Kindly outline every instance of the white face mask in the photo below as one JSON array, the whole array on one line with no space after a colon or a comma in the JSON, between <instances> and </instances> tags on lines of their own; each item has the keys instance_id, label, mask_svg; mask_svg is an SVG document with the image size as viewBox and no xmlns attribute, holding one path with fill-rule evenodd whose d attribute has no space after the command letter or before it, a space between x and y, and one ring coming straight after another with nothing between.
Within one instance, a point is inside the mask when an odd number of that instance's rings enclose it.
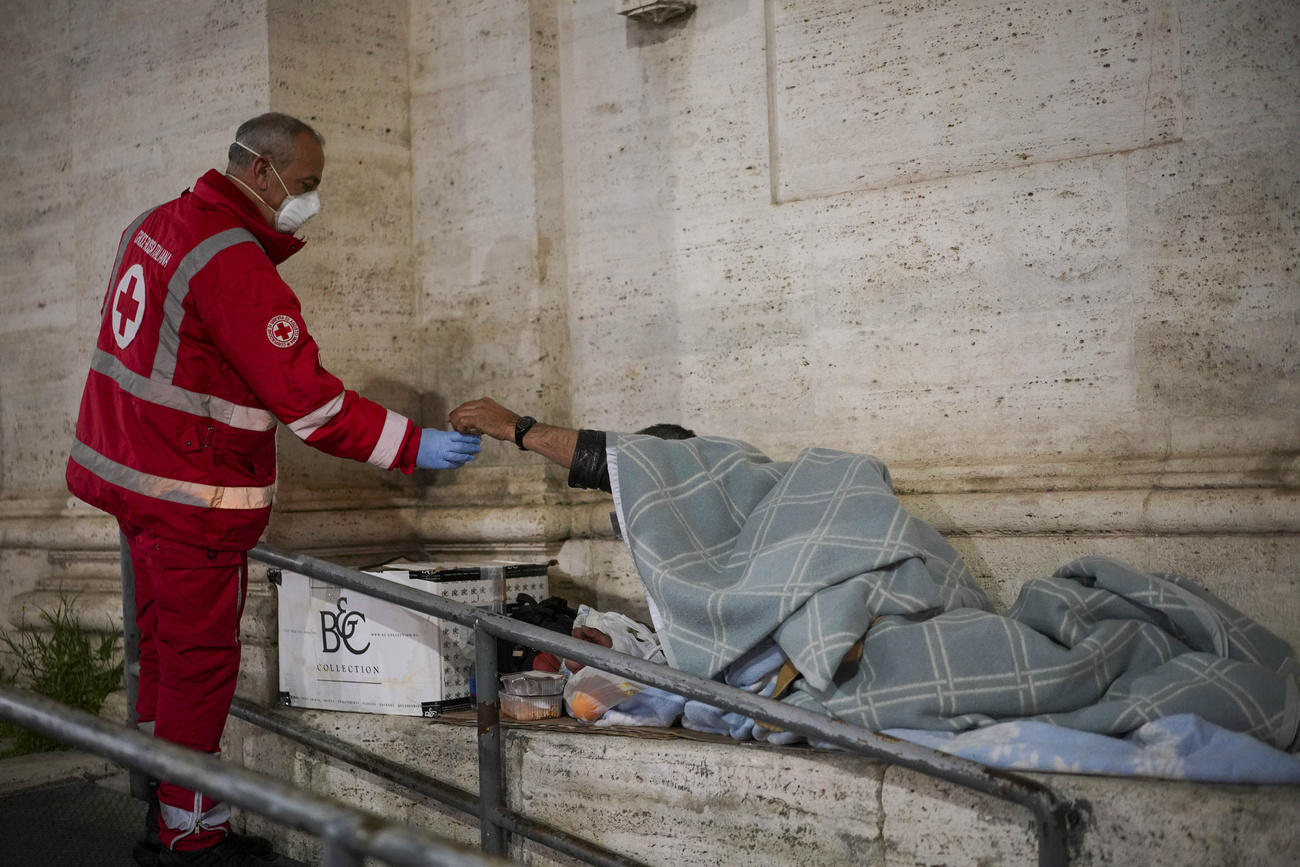
<instances>
[{"instance_id":1,"label":"white face mask","mask_svg":"<svg viewBox=\"0 0 1300 867\"><path fill-rule=\"evenodd\" d=\"M314 190L304 194L297 195L291 194L275 167L268 161L269 165L285 192L285 197L275 213L274 226L278 231L289 234L296 232L302 225L319 212L321 207L318 193ZM256 156L261 155L237 140L237 145ZM271 206L262 199L265 204Z\"/></svg>"},{"instance_id":2,"label":"white face mask","mask_svg":"<svg viewBox=\"0 0 1300 867\"><path fill-rule=\"evenodd\" d=\"M287 195L275 215L275 228L281 232L291 234L297 231L302 225L319 212L321 207L318 194L314 190L308 193L299 195Z\"/></svg>"}]
</instances>

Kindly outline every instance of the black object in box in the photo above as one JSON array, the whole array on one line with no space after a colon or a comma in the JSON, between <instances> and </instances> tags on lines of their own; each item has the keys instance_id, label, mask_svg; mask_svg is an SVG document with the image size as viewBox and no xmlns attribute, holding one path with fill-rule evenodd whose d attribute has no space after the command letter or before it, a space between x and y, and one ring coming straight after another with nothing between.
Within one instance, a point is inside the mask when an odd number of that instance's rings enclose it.
<instances>
[{"instance_id":1,"label":"black object in box","mask_svg":"<svg viewBox=\"0 0 1300 867\"><path fill-rule=\"evenodd\" d=\"M482 566L477 565L440 568L420 568L420 564L413 564L413 569L397 564L389 564L384 567L389 569L406 568L410 578L437 582L479 580L489 577L483 573L489 569L500 569L503 578L507 579L544 576L548 575L548 564L507 564L497 565L488 563Z\"/></svg>"}]
</instances>

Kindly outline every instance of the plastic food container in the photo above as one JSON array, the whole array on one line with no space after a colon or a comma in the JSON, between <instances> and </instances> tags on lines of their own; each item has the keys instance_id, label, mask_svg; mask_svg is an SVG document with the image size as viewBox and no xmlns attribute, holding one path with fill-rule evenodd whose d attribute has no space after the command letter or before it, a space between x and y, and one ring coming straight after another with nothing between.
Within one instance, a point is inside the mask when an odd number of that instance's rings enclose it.
<instances>
[{"instance_id":1,"label":"plastic food container","mask_svg":"<svg viewBox=\"0 0 1300 867\"><path fill-rule=\"evenodd\" d=\"M502 714L509 718L522 721L555 718L561 716L563 703L563 692L566 679L565 675L551 672L527 671L502 675L499 697Z\"/></svg>"},{"instance_id":2,"label":"plastic food container","mask_svg":"<svg viewBox=\"0 0 1300 867\"><path fill-rule=\"evenodd\" d=\"M525 671L502 675L501 680L501 692L516 696L546 696L559 695L563 693L566 679L565 675L551 672Z\"/></svg>"},{"instance_id":3,"label":"plastic food container","mask_svg":"<svg viewBox=\"0 0 1300 867\"><path fill-rule=\"evenodd\" d=\"M544 695L518 695L503 692L499 694L501 713L508 718L520 721L539 720L560 717L563 700L562 694Z\"/></svg>"}]
</instances>

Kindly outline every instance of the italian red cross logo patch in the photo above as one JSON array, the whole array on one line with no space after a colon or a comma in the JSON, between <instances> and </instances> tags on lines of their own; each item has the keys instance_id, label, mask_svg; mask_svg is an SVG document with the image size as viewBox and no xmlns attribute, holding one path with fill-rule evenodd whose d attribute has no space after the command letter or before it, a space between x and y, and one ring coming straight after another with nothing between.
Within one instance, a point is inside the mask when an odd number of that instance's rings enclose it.
<instances>
[{"instance_id":1,"label":"italian red cross logo patch","mask_svg":"<svg viewBox=\"0 0 1300 867\"><path fill-rule=\"evenodd\" d=\"M111 303L111 316L113 336L119 348L124 349L130 344L138 332L143 318L146 301L146 294L143 267L139 264L133 264L123 275L116 287Z\"/></svg>"},{"instance_id":2,"label":"italian red cross logo patch","mask_svg":"<svg viewBox=\"0 0 1300 867\"><path fill-rule=\"evenodd\" d=\"M292 347L298 341L300 332L299 326L292 317L285 315L276 315L269 320L266 329L267 337L273 345L282 348Z\"/></svg>"}]
</instances>

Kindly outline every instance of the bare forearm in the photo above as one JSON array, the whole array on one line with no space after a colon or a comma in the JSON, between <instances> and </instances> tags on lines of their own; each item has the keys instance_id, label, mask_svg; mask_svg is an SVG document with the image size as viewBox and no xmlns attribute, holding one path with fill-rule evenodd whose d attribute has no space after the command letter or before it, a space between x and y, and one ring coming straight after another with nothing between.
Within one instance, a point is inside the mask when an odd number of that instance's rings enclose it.
<instances>
[{"instance_id":1,"label":"bare forearm","mask_svg":"<svg viewBox=\"0 0 1300 867\"><path fill-rule=\"evenodd\" d=\"M482 434L504 442L514 442L515 425L521 416L487 398L481 398L464 404L451 412L448 419L453 428L462 433ZM578 431L545 424L538 422L527 431L523 439L524 447L566 468L571 466L573 453L578 441Z\"/></svg>"},{"instance_id":2,"label":"bare forearm","mask_svg":"<svg viewBox=\"0 0 1300 867\"><path fill-rule=\"evenodd\" d=\"M523 438L524 447L566 468L570 467L578 439L578 430L552 426L538 422L529 429Z\"/></svg>"}]
</instances>

